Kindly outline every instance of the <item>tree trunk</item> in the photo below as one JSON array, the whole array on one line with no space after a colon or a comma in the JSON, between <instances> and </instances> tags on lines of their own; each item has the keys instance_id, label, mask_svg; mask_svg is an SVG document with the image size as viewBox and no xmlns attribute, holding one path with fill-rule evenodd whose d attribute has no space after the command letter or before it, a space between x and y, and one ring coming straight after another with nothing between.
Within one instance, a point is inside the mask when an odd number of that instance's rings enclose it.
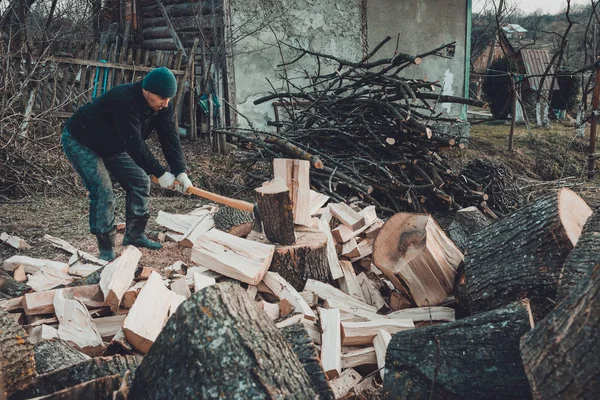
<instances>
[{"instance_id":1,"label":"tree trunk","mask_svg":"<svg viewBox=\"0 0 600 400\"><path fill-rule=\"evenodd\" d=\"M293 207L290 196L290 191L282 178L277 178L272 181L255 190L255 196L260 213L266 238L273 243L288 245L294 244L296 238L294 230L294 217L292 211Z\"/></svg>"},{"instance_id":2,"label":"tree trunk","mask_svg":"<svg viewBox=\"0 0 600 400\"><path fill-rule=\"evenodd\" d=\"M22 296L23 294L31 289L26 283L17 281L6 271L0 268L0 293L4 294L11 298Z\"/></svg>"},{"instance_id":3,"label":"tree trunk","mask_svg":"<svg viewBox=\"0 0 600 400\"><path fill-rule=\"evenodd\" d=\"M27 385L33 377L35 372L35 365L33 345L27 339L27 334L18 323L3 310L0 310L0 398L6 398L16 391Z\"/></svg>"},{"instance_id":4,"label":"tree trunk","mask_svg":"<svg viewBox=\"0 0 600 400\"><path fill-rule=\"evenodd\" d=\"M215 228L230 234L240 237L246 237L252 230L254 219L252 213L238 210L231 207L224 206L220 206L214 217Z\"/></svg>"},{"instance_id":5,"label":"tree trunk","mask_svg":"<svg viewBox=\"0 0 600 400\"><path fill-rule=\"evenodd\" d=\"M329 385L322 367L321 362L316 349L305 327L302 323L298 323L282 328L281 332L290 345L302 364L321 400L334 399L333 393Z\"/></svg>"},{"instance_id":6,"label":"tree trunk","mask_svg":"<svg viewBox=\"0 0 600 400\"><path fill-rule=\"evenodd\" d=\"M114 392L117 392L122 387L123 379L119 374L114 375L103 377L85 382L69 388L64 389L43 397L38 398L38 400L57 400L80 399L119 399L125 399L123 392L121 397L113 397Z\"/></svg>"},{"instance_id":7,"label":"tree trunk","mask_svg":"<svg viewBox=\"0 0 600 400\"><path fill-rule=\"evenodd\" d=\"M530 382L534 399L597 399L600 389L600 266L597 262L592 272L574 288L569 296L563 301L543 320L538 323L534 329L521 339L521 353L525 370Z\"/></svg>"},{"instance_id":8,"label":"tree trunk","mask_svg":"<svg viewBox=\"0 0 600 400\"><path fill-rule=\"evenodd\" d=\"M216 397L229 398L270 398L303 399L316 397L311 382L302 365L285 340L281 333L239 286L229 283L221 283L204 289L182 304L168 322L146 355L136 374L130 394L132 398L145 399L179 399Z\"/></svg>"},{"instance_id":9,"label":"tree trunk","mask_svg":"<svg viewBox=\"0 0 600 400\"><path fill-rule=\"evenodd\" d=\"M448 232L450 237L461 251L463 251L468 247L469 239L472 235L490 224L490 222L477 207L472 206L457 211L455 214L454 219L448 229Z\"/></svg>"},{"instance_id":10,"label":"tree trunk","mask_svg":"<svg viewBox=\"0 0 600 400\"><path fill-rule=\"evenodd\" d=\"M77 350L71 346L66 341L59 339L54 339L50 340L44 340L36 344L34 349L35 353L35 357L36 371L37 375L43 375L78 363L90 359L89 356Z\"/></svg>"},{"instance_id":11,"label":"tree trunk","mask_svg":"<svg viewBox=\"0 0 600 400\"><path fill-rule=\"evenodd\" d=\"M539 199L535 202L517 211L506 218L489 226L472 236L470 245L467 250L462 274L459 278L456 296L459 302L473 313L491 310L523 298L529 298L535 319L542 318L553 308L559 274L565 259L577 243L583 226L592 212L585 202L571 190L563 188Z\"/></svg>"},{"instance_id":12,"label":"tree trunk","mask_svg":"<svg viewBox=\"0 0 600 400\"><path fill-rule=\"evenodd\" d=\"M138 358L134 356L114 356L112 357L103 357L93 358L68 367L39 376L30 384L22 390L16 393L11 399L17 400L24 399L46 395L72 387L88 381L117 374L123 377L127 371L131 372L130 380L132 380L139 363Z\"/></svg>"},{"instance_id":13,"label":"tree trunk","mask_svg":"<svg viewBox=\"0 0 600 400\"><path fill-rule=\"evenodd\" d=\"M453 322L400 332L394 335L387 349L383 397L390 399L478 399L503 398L526 399L530 398L529 387L521 361L519 350L519 338L530 330L533 324L528 302L524 300L505 307Z\"/></svg>"},{"instance_id":14,"label":"tree trunk","mask_svg":"<svg viewBox=\"0 0 600 400\"><path fill-rule=\"evenodd\" d=\"M600 213L597 209L588 220L584 227L576 248L571 251L564 264L559 279L556 299L558 303L566 298L584 277L588 276L596 265L600 264Z\"/></svg>"}]
</instances>

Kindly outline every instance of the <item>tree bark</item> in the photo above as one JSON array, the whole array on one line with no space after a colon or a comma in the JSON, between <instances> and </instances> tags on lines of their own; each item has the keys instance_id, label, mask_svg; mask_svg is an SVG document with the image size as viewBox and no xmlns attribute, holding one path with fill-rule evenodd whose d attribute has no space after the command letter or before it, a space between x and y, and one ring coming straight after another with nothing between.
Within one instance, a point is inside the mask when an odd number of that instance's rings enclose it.
<instances>
[{"instance_id":1,"label":"tree bark","mask_svg":"<svg viewBox=\"0 0 600 400\"><path fill-rule=\"evenodd\" d=\"M567 298L572 291L579 283L583 278L588 276L596 265L600 264L600 213L597 209L588 220L583 229L582 234L576 246L567 258L562 268L558 284L556 300L559 302Z\"/></svg>"},{"instance_id":2,"label":"tree bark","mask_svg":"<svg viewBox=\"0 0 600 400\"><path fill-rule=\"evenodd\" d=\"M306 329L302 323L298 323L282 328L281 332L290 345L302 364L321 400L334 399L333 393L329 385L322 367L321 362L316 349Z\"/></svg>"},{"instance_id":3,"label":"tree bark","mask_svg":"<svg viewBox=\"0 0 600 400\"><path fill-rule=\"evenodd\" d=\"M138 358L134 356L115 356L113 357L103 357L93 358L68 367L39 376L30 384L22 390L16 392L11 399L27 399L46 395L72 387L88 381L117 374L123 377L127 371L131 371L131 380L134 376L139 363Z\"/></svg>"},{"instance_id":4,"label":"tree bark","mask_svg":"<svg viewBox=\"0 0 600 400\"><path fill-rule=\"evenodd\" d=\"M454 219L448 229L448 232L450 237L461 251L463 251L468 247L469 239L472 235L490 224L490 222L478 208L473 206L462 209L456 212Z\"/></svg>"},{"instance_id":5,"label":"tree bark","mask_svg":"<svg viewBox=\"0 0 600 400\"><path fill-rule=\"evenodd\" d=\"M37 375L43 375L78 363L90 359L90 357L74 348L65 341L60 339L54 339L50 340L44 340L36 344L34 349L35 353L35 363Z\"/></svg>"},{"instance_id":6,"label":"tree bark","mask_svg":"<svg viewBox=\"0 0 600 400\"><path fill-rule=\"evenodd\" d=\"M280 178L277 178L267 184L255 190L255 196L262 221L265 235L267 239L273 243L288 245L294 244L296 238L294 230L294 224L293 207L290 196L290 192L284 181Z\"/></svg>"},{"instance_id":7,"label":"tree bark","mask_svg":"<svg viewBox=\"0 0 600 400\"><path fill-rule=\"evenodd\" d=\"M543 317L553 308L559 274L565 260L579 238L582 228L592 211L580 197L569 189L563 188L539 199L535 202L519 210L502 220L483 229L472 236L471 243L466 252L463 272L459 277L456 293L457 300L472 313L480 312L494 309L520 299L529 298L534 316L537 320Z\"/></svg>"},{"instance_id":8,"label":"tree bark","mask_svg":"<svg viewBox=\"0 0 600 400\"><path fill-rule=\"evenodd\" d=\"M528 302L524 300L505 307L453 322L400 332L394 335L387 349L383 397L389 399L478 399L503 398L526 399L530 398L529 387L521 361L519 350L519 338L530 330L533 324Z\"/></svg>"},{"instance_id":9,"label":"tree bark","mask_svg":"<svg viewBox=\"0 0 600 400\"><path fill-rule=\"evenodd\" d=\"M124 399L125 397L123 393L121 393L121 397L113 397L114 392L117 392L122 387L123 379L119 374L103 377L85 382L69 388L64 389L43 397L39 397L38 400L58 400L81 399Z\"/></svg>"},{"instance_id":10,"label":"tree bark","mask_svg":"<svg viewBox=\"0 0 600 400\"><path fill-rule=\"evenodd\" d=\"M270 398L303 399L316 397L311 382L302 365L278 329L247 295L241 287L230 283L222 283L204 289L179 306L176 313L172 316L145 357L136 374L130 394L132 398L147 399L179 399L216 397L229 398Z\"/></svg>"},{"instance_id":11,"label":"tree bark","mask_svg":"<svg viewBox=\"0 0 600 400\"><path fill-rule=\"evenodd\" d=\"M239 210L225 206L220 206L214 217L215 228L239 237L246 237L251 231L253 226L254 220L252 213Z\"/></svg>"},{"instance_id":12,"label":"tree bark","mask_svg":"<svg viewBox=\"0 0 600 400\"><path fill-rule=\"evenodd\" d=\"M20 325L3 310L0 310L0 398L5 398L28 384L35 374L35 365L33 345L27 339L27 335Z\"/></svg>"},{"instance_id":13,"label":"tree bark","mask_svg":"<svg viewBox=\"0 0 600 400\"><path fill-rule=\"evenodd\" d=\"M525 370L531 385L532 394L535 399L596 399L600 389L600 264L596 264L591 274L572 290L571 294L563 301L543 320L538 323L534 329L521 339L521 353Z\"/></svg>"},{"instance_id":14,"label":"tree bark","mask_svg":"<svg viewBox=\"0 0 600 400\"><path fill-rule=\"evenodd\" d=\"M4 294L9 297L12 298L21 296L25 293L31 289L26 283L17 281L6 271L0 268L0 293Z\"/></svg>"}]
</instances>

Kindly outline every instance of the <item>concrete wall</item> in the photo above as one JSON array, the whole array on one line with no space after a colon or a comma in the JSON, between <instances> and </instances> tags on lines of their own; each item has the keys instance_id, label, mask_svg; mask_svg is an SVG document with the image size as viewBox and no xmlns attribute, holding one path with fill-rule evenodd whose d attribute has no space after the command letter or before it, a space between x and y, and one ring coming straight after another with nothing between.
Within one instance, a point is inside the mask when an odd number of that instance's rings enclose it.
<instances>
[{"instance_id":1,"label":"concrete wall","mask_svg":"<svg viewBox=\"0 0 600 400\"><path fill-rule=\"evenodd\" d=\"M305 56L298 65L284 69L276 66L282 62L282 55L277 44L278 40L315 51L333 55L349 60L357 61L362 57L360 0L338 0L334 1L312 0L230 0L231 14L231 34L234 44L232 48L235 82L236 108L250 120L256 129L271 131L275 129L266 125L268 120L275 120L273 108L270 102L255 106L252 101L273 91L267 79L279 90L288 91L279 76L287 72L289 77L299 77L295 82L301 86L306 71L313 75L317 69L315 57ZM283 46L281 50L286 61L294 59L299 52ZM331 71L336 65L322 65L322 73ZM238 126L249 126L243 117L238 117Z\"/></svg>"},{"instance_id":2,"label":"concrete wall","mask_svg":"<svg viewBox=\"0 0 600 400\"><path fill-rule=\"evenodd\" d=\"M432 56L425 57L421 65L408 67L403 74L405 77L426 79L440 82L443 86L442 92L448 95L465 96L466 56L466 33L468 0L367 0L368 45L371 50L387 36L393 37L377 54L376 58L391 57L396 47L396 37L400 38L398 49L401 52L415 55L432 50L444 44L456 41L455 53L453 59L448 59ZM459 116L463 108L461 105L441 104L440 109L453 115Z\"/></svg>"}]
</instances>

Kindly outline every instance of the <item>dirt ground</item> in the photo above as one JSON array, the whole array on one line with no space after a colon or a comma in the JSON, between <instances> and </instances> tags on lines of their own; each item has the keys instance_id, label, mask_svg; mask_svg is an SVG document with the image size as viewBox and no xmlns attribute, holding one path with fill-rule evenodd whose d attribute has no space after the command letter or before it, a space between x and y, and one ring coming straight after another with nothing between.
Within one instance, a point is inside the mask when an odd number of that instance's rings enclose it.
<instances>
[{"instance_id":1,"label":"dirt ground","mask_svg":"<svg viewBox=\"0 0 600 400\"><path fill-rule=\"evenodd\" d=\"M506 151L508 129L507 125L473 125L469 147L463 150L454 149L445 153L454 168L459 168L474 158L483 157L509 165L520 178L520 182L532 199L557 186L557 182L546 182L567 177L563 184L573 188L594 208L600 207L600 180L589 182L584 179L587 156L587 145L584 139L575 138L573 129L555 125L548 129L536 129L531 133L523 126L519 126L515 138L515 152ZM73 194L56 197L33 196L17 199L0 199L0 231L20 236L34 247L22 252L0 244L0 261L17 254L49 259L67 261L68 254L51 246L43 237L45 233L65 240L80 249L96 255L97 251L95 239L88 231L88 202L80 189ZM248 199L251 189L259 185L260 178L248 178L246 174L248 166L247 153L239 150L227 156L223 156L212 153L206 143L198 142L193 144L186 142L185 150L192 180L200 187L234 197ZM186 213L205 203L203 200L154 188L150 206L151 219L148 229L149 237L155 237L160 230L154 220L159 210L176 213ZM179 260L189 261L190 250L168 242L161 251L143 250L141 266L165 267ZM124 222L124 193L117 188L117 222ZM118 232L117 243L121 242L123 232ZM260 168L259 162L254 168Z\"/></svg>"}]
</instances>

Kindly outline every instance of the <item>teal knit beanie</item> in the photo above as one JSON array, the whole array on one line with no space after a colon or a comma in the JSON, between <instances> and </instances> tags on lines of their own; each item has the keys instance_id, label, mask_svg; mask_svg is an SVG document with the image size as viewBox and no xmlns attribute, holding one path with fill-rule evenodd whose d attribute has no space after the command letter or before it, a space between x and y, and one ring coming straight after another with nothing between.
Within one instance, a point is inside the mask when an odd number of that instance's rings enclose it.
<instances>
[{"instance_id":1,"label":"teal knit beanie","mask_svg":"<svg viewBox=\"0 0 600 400\"><path fill-rule=\"evenodd\" d=\"M148 91L164 98L171 98L175 97L177 89L177 82L173 73L167 67L160 67L149 72L142 81L142 87Z\"/></svg>"}]
</instances>

